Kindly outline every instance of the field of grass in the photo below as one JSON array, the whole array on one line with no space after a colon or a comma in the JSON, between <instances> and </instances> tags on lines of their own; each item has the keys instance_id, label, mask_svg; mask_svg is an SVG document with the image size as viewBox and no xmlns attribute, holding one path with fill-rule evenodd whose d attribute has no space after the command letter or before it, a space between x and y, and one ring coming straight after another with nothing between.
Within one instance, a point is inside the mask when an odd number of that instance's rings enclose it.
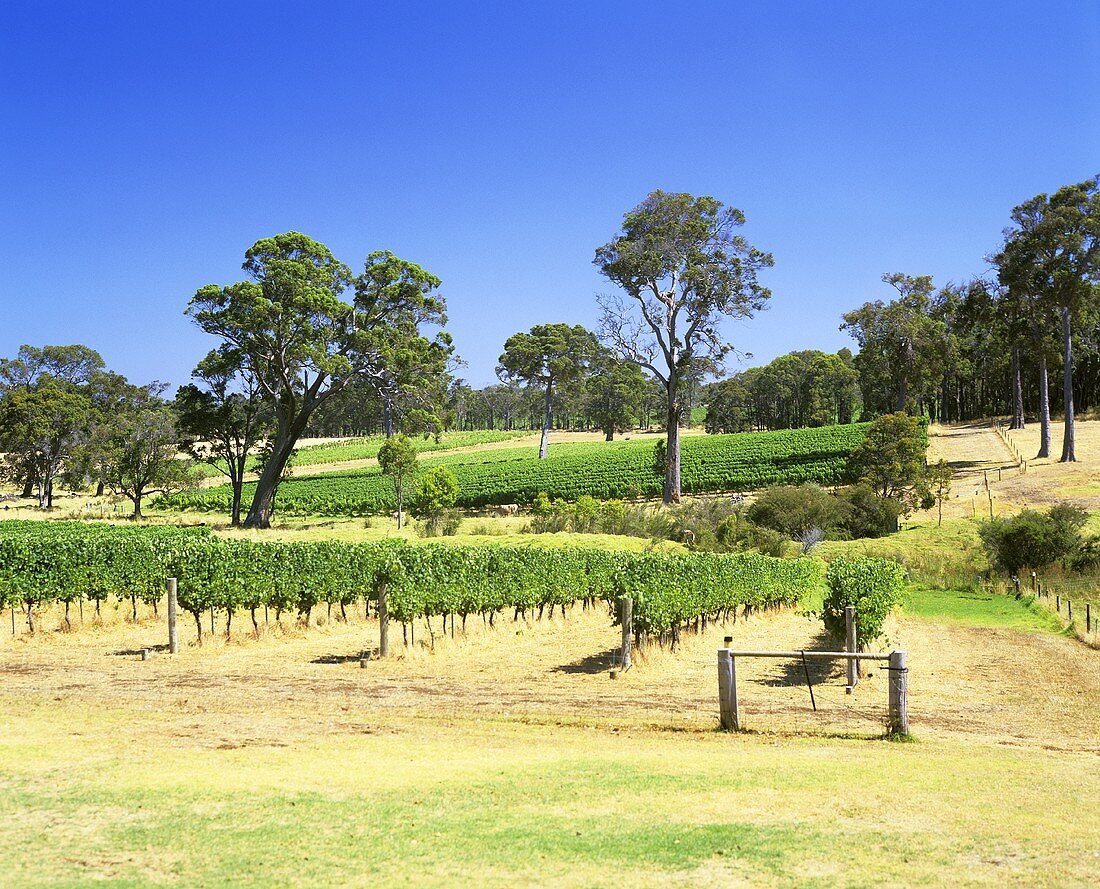
<instances>
[{"instance_id":1,"label":"field of grass","mask_svg":"<svg viewBox=\"0 0 1100 889\"><path fill-rule=\"evenodd\" d=\"M293 463L297 467L316 466L377 458L380 447L385 440L383 434L337 440L302 447L297 450ZM419 454L451 450L510 441L535 435L529 430L510 431L498 430L477 430L473 431L452 431L443 433L438 441L431 437L414 436L413 440ZM197 469L202 476L211 478L222 474L215 468L205 464L198 464ZM257 458L249 457L248 472L256 472Z\"/></svg>"},{"instance_id":2,"label":"field of grass","mask_svg":"<svg viewBox=\"0 0 1100 889\"><path fill-rule=\"evenodd\" d=\"M663 479L653 469L654 439L636 439L628 441L554 444L546 460L538 460L535 447L507 448L439 455L421 460L422 469L445 464L455 473L459 486L459 505L465 507L531 502L539 492L570 501L587 494L600 499L648 497L660 494ZM770 484L812 481L829 484L841 481L847 456L865 435L866 423L815 429L684 437L682 444L682 475L684 492L747 491ZM376 465L341 472L290 478L281 485L276 507L285 514L314 515L365 515L389 512L395 507L393 483ZM161 498L160 506L171 509L225 511L228 503L228 487L222 486ZM246 485L245 498L248 502L255 487Z\"/></svg>"},{"instance_id":3,"label":"field of grass","mask_svg":"<svg viewBox=\"0 0 1100 889\"><path fill-rule=\"evenodd\" d=\"M164 626L149 615L133 625L108 612L105 626L0 640L0 853L8 863L4 886L163 885L213 886L406 884L425 885L865 886L886 883L976 886L1089 886L1100 873L1100 831L1096 819L1100 673L1088 667L1096 653L1038 625L1025 605L1012 598L973 599L915 587L907 610L890 622L890 640L909 651L913 744L878 741L885 701L885 675L870 675L847 697L836 668L815 674L818 713L811 711L800 671L760 662L739 666L746 734L718 733L713 651L729 631L739 647L812 647L820 625L792 609L687 637L678 653L652 651L615 683L606 678L615 632L604 615L574 611L566 618L471 627L470 637L419 642L400 656L359 669L356 654L376 637L377 625L362 619L234 637L141 662L133 652L161 638Z\"/></svg>"}]
</instances>

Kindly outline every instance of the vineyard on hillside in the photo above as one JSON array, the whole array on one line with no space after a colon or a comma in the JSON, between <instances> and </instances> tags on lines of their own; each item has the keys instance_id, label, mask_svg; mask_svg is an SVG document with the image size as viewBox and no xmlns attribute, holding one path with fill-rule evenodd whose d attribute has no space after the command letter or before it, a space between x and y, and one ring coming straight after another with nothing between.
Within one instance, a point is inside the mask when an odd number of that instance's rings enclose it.
<instances>
[{"instance_id":1,"label":"vineyard on hillside","mask_svg":"<svg viewBox=\"0 0 1100 889\"><path fill-rule=\"evenodd\" d=\"M210 608L232 613L266 607L307 615L319 603L339 604L376 600L384 588L391 617L406 623L419 617L489 615L513 609L518 613L600 600L611 604L628 595L634 599L634 625L639 633L657 634L674 631L691 620L747 607L755 609L794 604L821 585L822 564L812 559L779 559L757 554L724 555L705 553L682 555L612 552L583 548L562 549L409 545L401 543L280 543L220 539L200 529L134 528L79 522L0 522L0 606L33 610L55 602L136 598L153 604L162 597L167 577L177 577L180 606L198 619Z\"/></svg>"},{"instance_id":2,"label":"vineyard on hillside","mask_svg":"<svg viewBox=\"0 0 1100 889\"><path fill-rule=\"evenodd\" d=\"M659 496L663 482L653 468L654 438L642 440L561 444L551 447L548 458L540 461L531 447L437 456L420 461L423 469L444 463L455 473L460 489L458 505L467 509L498 504L531 502L541 491L554 498L573 501L584 494L600 499L625 499ZM686 437L682 441L682 487L688 493L748 491L775 484L836 484L842 480L847 457L863 438L869 423L806 429ZM277 509L289 515L367 515L390 513L395 507L393 482L373 466L357 471L287 479L278 490ZM221 487L180 493L157 501L161 507L178 510L229 511L229 488ZM245 486L246 503L254 487Z\"/></svg>"}]
</instances>

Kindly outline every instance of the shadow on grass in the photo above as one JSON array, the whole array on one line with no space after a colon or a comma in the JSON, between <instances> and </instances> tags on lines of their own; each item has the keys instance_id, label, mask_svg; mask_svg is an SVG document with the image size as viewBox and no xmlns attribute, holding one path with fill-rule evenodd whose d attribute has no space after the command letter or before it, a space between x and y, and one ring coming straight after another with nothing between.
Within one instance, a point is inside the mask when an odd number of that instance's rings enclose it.
<instances>
[{"instance_id":1,"label":"shadow on grass","mask_svg":"<svg viewBox=\"0 0 1100 889\"><path fill-rule=\"evenodd\" d=\"M144 646L140 648L122 649L111 652L111 656L126 657L135 657L140 656L143 650L147 650L151 652L166 652L170 649L167 643L159 644Z\"/></svg>"},{"instance_id":2,"label":"shadow on grass","mask_svg":"<svg viewBox=\"0 0 1100 889\"><path fill-rule=\"evenodd\" d=\"M600 654L590 655L577 662L553 667L551 672L570 674L580 674L595 675L616 668L619 660L619 649L613 648Z\"/></svg>"},{"instance_id":3,"label":"shadow on grass","mask_svg":"<svg viewBox=\"0 0 1100 889\"><path fill-rule=\"evenodd\" d=\"M842 660L808 659L804 664L800 657L788 660L778 661L780 674L759 680L759 684L774 687L806 686L807 667L812 684L817 685L844 673ZM836 651L841 646L824 630L820 630L814 638L811 645L804 649L808 652Z\"/></svg>"},{"instance_id":4,"label":"shadow on grass","mask_svg":"<svg viewBox=\"0 0 1100 889\"><path fill-rule=\"evenodd\" d=\"M312 659L310 663L315 664L332 665L336 665L359 662L367 652L365 651L351 654L334 654L322 655ZM374 651L369 652L371 658L375 656Z\"/></svg>"}]
</instances>

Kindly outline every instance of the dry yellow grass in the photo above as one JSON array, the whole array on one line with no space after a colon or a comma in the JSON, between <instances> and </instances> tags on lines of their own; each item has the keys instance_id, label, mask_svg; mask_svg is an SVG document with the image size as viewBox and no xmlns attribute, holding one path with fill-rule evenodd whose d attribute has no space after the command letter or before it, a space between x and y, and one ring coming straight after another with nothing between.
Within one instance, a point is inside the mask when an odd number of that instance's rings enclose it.
<instances>
[{"instance_id":1,"label":"dry yellow grass","mask_svg":"<svg viewBox=\"0 0 1100 889\"><path fill-rule=\"evenodd\" d=\"M133 885L355 885L383 883L581 886L613 884L731 886L915 884L1088 886L1096 875L1097 823L1100 676L1093 653L1056 634L975 628L897 616L888 628L891 643L910 651L913 745L872 741L883 729L885 677L872 674L847 698L838 670L814 672L819 712L812 712L799 665L744 661L739 670L746 735L717 734L715 651L728 631L738 647L810 647L821 644L818 623L791 610L768 614L685 638L680 652L650 651L625 677L608 678L617 634L604 609L537 621L503 619L491 630L473 618L453 642L434 621L435 645L421 620L415 646L390 659L358 667L358 653L377 644L377 625L352 614L350 622L271 631L254 640L242 614L234 638L195 646L193 624L184 623L182 654L140 661L136 649L163 642L163 621L124 622L109 608L104 625L61 634L56 610L45 617L46 632L0 640L0 850L8 861L37 848L4 885L76 885L110 879Z\"/></svg>"}]
</instances>

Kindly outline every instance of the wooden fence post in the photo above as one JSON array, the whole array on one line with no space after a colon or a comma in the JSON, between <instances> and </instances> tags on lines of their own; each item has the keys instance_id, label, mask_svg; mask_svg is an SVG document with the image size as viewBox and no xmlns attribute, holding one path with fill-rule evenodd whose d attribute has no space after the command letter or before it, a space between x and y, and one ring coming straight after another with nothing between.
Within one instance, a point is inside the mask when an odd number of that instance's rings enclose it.
<instances>
[{"instance_id":1,"label":"wooden fence post","mask_svg":"<svg viewBox=\"0 0 1100 889\"><path fill-rule=\"evenodd\" d=\"M906 652L896 650L890 653L888 666L889 678L889 700L890 734L909 735L909 727L907 697L907 667Z\"/></svg>"},{"instance_id":2,"label":"wooden fence post","mask_svg":"<svg viewBox=\"0 0 1100 889\"><path fill-rule=\"evenodd\" d=\"M850 653L856 653L857 641L857 620L854 606L846 606L844 610L845 622L845 650ZM846 659L846 693L851 694L858 683L858 661L854 659Z\"/></svg>"},{"instance_id":3,"label":"wooden fence post","mask_svg":"<svg viewBox=\"0 0 1100 889\"><path fill-rule=\"evenodd\" d=\"M1086 601L1085 612L1085 621L1086 633L1091 632L1091 604Z\"/></svg>"},{"instance_id":4,"label":"wooden fence post","mask_svg":"<svg viewBox=\"0 0 1100 889\"><path fill-rule=\"evenodd\" d=\"M169 653L174 654L178 653L179 647L178 624L178 611L177 578L168 578L166 583L168 600L167 607L169 642Z\"/></svg>"},{"instance_id":5,"label":"wooden fence post","mask_svg":"<svg viewBox=\"0 0 1100 889\"><path fill-rule=\"evenodd\" d=\"M389 625L390 617L388 608L386 582L383 582L379 590L378 605L378 609L380 629L379 657L385 657L389 656Z\"/></svg>"},{"instance_id":6,"label":"wooden fence post","mask_svg":"<svg viewBox=\"0 0 1100 889\"><path fill-rule=\"evenodd\" d=\"M632 622L632 612L633 600L629 597L624 597L621 602L622 643L621 648L620 668L624 672L631 668L631 648L633 631Z\"/></svg>"},{"instance_id":7,"label":"wooden fence post","mask_svg":"<svg viewBox=\"0 0 1100 889\"><path fill-rule=\"evenodd\" d=\"M740 727L736 682L736 673L735 660L729 649L718 649L718 675L719 687L720 719L721 729L728 731L738 731Z\"/></svg>"}]
</instances>

